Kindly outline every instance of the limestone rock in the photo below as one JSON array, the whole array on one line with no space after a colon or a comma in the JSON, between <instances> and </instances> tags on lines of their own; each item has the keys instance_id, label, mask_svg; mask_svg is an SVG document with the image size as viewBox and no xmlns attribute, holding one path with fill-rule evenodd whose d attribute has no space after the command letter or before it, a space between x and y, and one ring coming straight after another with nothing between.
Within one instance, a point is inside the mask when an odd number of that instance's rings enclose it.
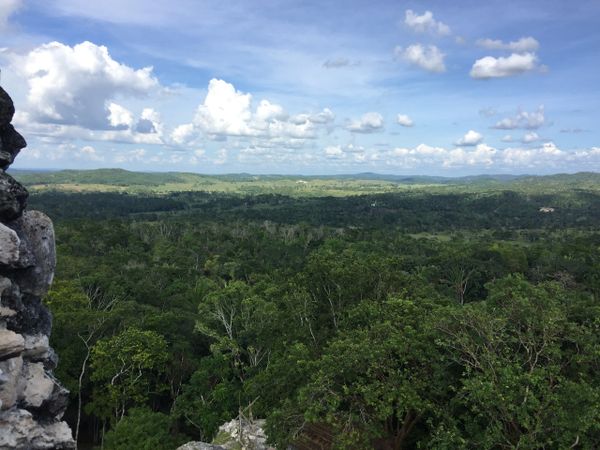
<instances>
[{"instance_id":1,"label":"limestone rock","mask_svg":"<svg viewBox=\"0 0 600 450\"><path fill-rule=\"evenodd\" d=\"M76 447L71 435L71 431L65 422L55 422L46 424L36 421L33 416L29 411L22 409L13 409L0 414L0 428L3 432L0 435L0 449L7 449L37 450L46 449L75 449Z\"/></svg>"},{"instance_id":2,"label":"limestone rock","mask_svg":"<svg viewBox=\"0 0 600 450\"><path fill-rule=\"evenodd\" d=\"M19 254L20 240L15 231L0 223L0 264L7 265L13 264L19 260Z\"/></svg>"},{"instance_id":3,"label":"limestone rock","mask_svg":"<svg viewBox=\"0 0 600 450\"><path fill-rule=\"evenodd\" d=\"M10 330L0 329L0 360L14 357L19 355L23 352L24 348L24 338L20 335Z\"/></svg>"},{"instance_id":4,"label":"limestone rock","mask_svg":"<svg viewBox=\"0 0 600 450\"><path fill-rule=\"evenodd\" d=\"M51 397L54 389L54 380L46 374L45 370L42 363L31 363L27 362L24 365L20 382L18 402L25 408L38 408Z\"/></svg>"},{"instance_id":5,"label":"limestone rock","mask_svg":"<svg viewBox=\"0 0 600 450\"><path fill-rule=\"evenodd\" d=\"M0 86L0 126L5 126L11 122L15 112L14 104L11 98L5 90Z\"/></svg>"},{"instance_id":6,"label":"limestone rock","mask_svg":"<svg viewBox=\"0 0 600 450\"><path fill-rule=\"evenodd\" d=\"M28 194L26 189L9 175L2 171L0 171L0 221L5 222L18 218L22 213L26 205Z\"/></svg>"},{"instance_id":7,"label":"limestone rock","mask_svg":"<svg viewBox=\"0 0 600 450\"><path fill-rule=\"evenodd\" d=\"M6 319L6 327L20 334L37 334L39 333L49 335L52 324L52 318L48 310L42 303L39 297L24 294L21 299L13 299L15 302L7 302L9 307L18 312L13 316Z\"/></svg>"},{"instance_id":8,"label":"limestone rock","mask_svg":"<svg viewBox=\"0 0 600 450\"><path fill-rule=\"evenodd\" d=\"M53 226L49 218L39 212L32 211L24 212L28 194L25 188L4 171L26 144L25 140L10 123L15 112L12 100L4 90L0 87L0 450L74 449L75 445L68 425L60 420L66 408L69 393L53 376L51 371L56 367L58 358L49 345L49 336L51 329L51 315L41 300L48 290L53 278L56 262Z\"/></svg>"},{"instance_id":9,"label":"limestone rock","mask_svg":"<svg viewBox=\"0 0 600 450\"><path fill-rule=\"evenodd\" d=\"M5 169L12 164L14 160L22 148L26 147L26 142L22 135L16 131L12 125L8 124L9 125L0 126L0 168Z\"/></svg>"},{"instance_id":10,"label":"limestone rock","mask_svg":"<svg viewBox=\"0 0 600 450\"><path fill-rule=\"evenodd\" d=\"M275 450L274 448L267 445L266 442L267 437L264 431L265 420L241 420L235 419L220 426L217 435L212 444L200 442L189 442L176 450Z\"/></svg>"},{"instance_id":11,"label":"limestone rock","mask_svg":"<svg viewBox=\"0 0 600 450\"><path fill-rule=\"evenodd\" d=\"M41 297L46 294L52 282L56 263L54 232L53 226L51 220L43 213L36 211L26 211L18 221L15 221L14 225L21 239L29 244L28 249L31 253L35 261L35 265L25 270L18 272L16 278L20 288L21 292Z\"/></svg>"},{"instance_id":12,"label":"limestone rock","mask_svg":"<svg viewBox=\"0 0 600 450\"><path fill-rule=\"evenodd\" d=\"M23 360L21 356L8 359L0 362L0 410L9 409L15 405L18 397L18 385L22 370Z\"/></svg>"},{"instance_id":13,"label":"limestone rock","mask_svg":"<svg viewBox=\"0 0 600 450\"><path fill-rule=\"evenodd\" d=\"M225 450L225 448L219 445L209 444L202 442L197 441L193 441L185 444L177 448L177 450Z\"/></svg>"},{"instance_id":14,"label":"limestone rock","mask_svg":"<svg viewBox=\"0 0 600 450\"><path fill-rule=\"evenodd\" d=\"M24 347L23 356L32 361L41 361L47 359L49 355L49 341L48 336L40 333L35 335L24 335Z\"/></svg>"}]
</instances>

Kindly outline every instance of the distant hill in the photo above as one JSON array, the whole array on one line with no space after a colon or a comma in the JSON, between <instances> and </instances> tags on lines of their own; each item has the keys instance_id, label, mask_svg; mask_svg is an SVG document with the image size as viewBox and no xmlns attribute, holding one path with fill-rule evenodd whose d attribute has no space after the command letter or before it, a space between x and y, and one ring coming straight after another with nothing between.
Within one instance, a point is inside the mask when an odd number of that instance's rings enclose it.
<instances>
[{"instance_id":1,"label":"distant hill","mask_svg":"<svg viewBox=\"0 0 600 450\"><path fill-rule=\"evenodd\" d=\"M559 191L566 189L600 190L600 174L588 172L542 176L520 175L485 175L457 177L391 175L372 173L309 176L293 175L255 175L246 173L218 175L208 175L180 172L136 172L119 169L99 169L95 170L65 170L53 171L11 170L12 174L32 191L52 190L82 192L166 193L180 191L195 191L235 193L247 195L264 193L297 196L337 196L422 190L451 191L517 190L526 192Z\"/></svg>"}]
</instances>

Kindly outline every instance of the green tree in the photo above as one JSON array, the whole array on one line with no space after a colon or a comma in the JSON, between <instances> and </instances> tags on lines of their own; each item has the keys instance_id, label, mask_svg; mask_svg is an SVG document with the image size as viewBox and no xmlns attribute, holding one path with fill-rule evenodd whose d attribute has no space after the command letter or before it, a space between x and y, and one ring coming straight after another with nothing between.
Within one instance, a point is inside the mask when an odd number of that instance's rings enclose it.
<instances>
[{"instance_id":1,"label":"green tree","mask_svg":"<svg viewBox=\"0 0 600 450\"><path fill-rule=\"evenodd\" d=\"M100 417L107 418L111 417L116 422L120 421L131 406L145 404L152 394L159 394L168 388L161 379L168 357L167 345L163 337L152 331L145 331L132 327L108 339L99 340L92 349L91 363L92 373L91 378L95 383L96 388L89 408Z\"/></svg>"},{"instance_id":2,"label":"green tree","mask_svg":"<svg viewBox=\"0 0 600 450\"><path fill-rule=\"evenodd\" d=\"M487 285L490 292L489 298L484 302L468 304L459 311L449 312L439 325L446 337L440 341L463 371L454 402L453 419L445 422L445 428L461 435L470 446L484 449L507 448L537 449L542 448L556 449L581 447L593 448L600 444L600 386L597 371L598 339L594 329L569 320L569 312L574 298L557 283L530 284L521 276L509 276Z\"/></svg>"},{"instance_id":3,"label":"green tree","mask_svg":"<svg viewBox=\"0 0 600 450\"><path fill-rule=\"evenodd\" d=\"M127 414L113 429L106 433L105 437L104 446L105 450L171 450L189 439L184 435L174 436L171 432L172 424L172 420L168 415L158 412L154 412L149 409L143 408L131 408Z\"/></svg>"}]
</instances>

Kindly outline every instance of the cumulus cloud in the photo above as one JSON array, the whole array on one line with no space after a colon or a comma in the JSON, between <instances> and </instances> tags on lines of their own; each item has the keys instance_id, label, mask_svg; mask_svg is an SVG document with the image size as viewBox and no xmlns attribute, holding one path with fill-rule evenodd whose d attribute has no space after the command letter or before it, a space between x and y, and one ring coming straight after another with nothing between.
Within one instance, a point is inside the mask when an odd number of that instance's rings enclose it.
<instances>
[{"instance_id":1,"label":"cumulus cloud","mask_svg":"<svg viewBox=\"0 0 600 450\"><path fill-rule=\"evenodd\" d=\"M405 11L405 23L408 27L417 32L430 32L441 35L451 35L451 30L449 26L435 19L431 11L426 11L421 15L416 14L413 10L409 9Z\"/></svg>"},{"instance_id":2,"label":"cumulus cloud","mask_svg":"<svg viewBox=\"0 0 600 450\"><path fill-rule=\"evenodd\" d=\"M454 149L448 152L446 156L444 157L443 166L447 167L460 166L481 166L488 167L494 165L494 156L498 153L496 149L489 146L487 144L481 143L476 146L474 150L468 151L461 148Z\"/></svg>"},{"instance_id":3,"label":"cumulus cloud","mask_svg":"<svg viewBox=\"0 0 600 450\"><path fill-rule=\"evenodd\" d=\"M107 108L109 113L108 118L110 125L115 128L130 128L133 123L133 116L131 112L122 106L114 102L110 102Z\"/></svg>"},{"instance_id":4,"label":"cumulus cloud","mask_svg":"<svg viewBox=\"0 0 600 450\"><path fill-rule=\"evenodd\" d=\"M195 128L193 123L189 123L187 124L183 124L178 126L172 131L171 136L172 140L177 144L181 145L190 143L197 135Z\"/></svg>"},{"instance_id":5,"label":"cumulus cloud","mask_svg":"<svg viewBox=\"0 0 600 450\"><path fill-rule=\"evenodd\" d=\"M361 146L357 146L353 144L348 144L344 146L340 145L334 145L325 147L323 152L327 160L337 160L346 163L350 162L355 163L364 163L367 159L366 149Z\"/></svg>"},{"instance_id":6,"label":"cumulus cloud","mask_svg":"<svg viewBox=\"0 0 600 450\"><path fill-rule=\"evenodd\" d=\"M537 129L544 125L546 121L545 115L544 106L540 105L536 111L529 112L525 111L519 111L515 116L504 118L496 123L492 128L506 130L522 128L523 129Z\"/></svg>"},{"instance_id":7,"label":"cumulus cloud","mask_svg":"<svg viewBox=\"0 0 600 450\"><path fill-rule=\"evenodd\" d=\"M492 168L496 170L513 172L534 169L538 169L546 171L557 170L578 170L584 163L591 171L600 168L600 147L595 147L569 151L560 149L553 142L547 142L538 147L530 148L511 147L503 150L499 150L484 143L479 144L469 149L459 148L449 149L421 144L413 148L398 148L369 155L369 159L384 162L388 165L408 169L422 168L426 169L443 167L450 169L462 167L478 168L483 171Z\"/></svg>"},{"instance_id":8,"label":"cumulus cloud","mask_svg":"<svg viewBox=\"0 0 600 450\"><path fill-rule=\"evenodd\" d=\"M414 123L412 119L407 115L403 114L398 114L396 120L396 122L400 125L404 127L413 127Z\"/></svg>"},{"instance_id":9,"label":"cumulus cloud","mask_svg":"<svg viewBox=\"0 0 600 450\"><path fill-rule=\"evenodd\" d=\"M484 137L479 133L473 130L469 130L467 133L456 142L456 145L463 146L474 146L481 143Z\"/></svg>"},{"instance_id":10,"label":"cumulus cloud","mask_svg":"<svg viewBox=\"0 0 600 450\"><path fill-rule=\"evenodd\" d=\"M53 42L39 46L25 55L13 55L12 64L16 71L26 78L29 88L26 107L30 119L38 123L70 125L75 125L94 130L110 129L112 127L122 127L127 119L126 114L114 101L115 97L144 96L160 87L158 81L153 75L151 67L134 69L113 59L106 48L86 41L72 47L58 42Z\"/></svg>"},{"instance_id":11,"label":"cumulus cloud","mask_svg":"<svg viewBox=\"0 0 600 450\"><path fill-rule=\"evenodd\" d=\"M437 73L444 72L446 69L444 62L445 55L434 45L424 46L420 44L413 44L406 48L396 47L395 52L397 57L411 64L428 71Z\"/></svg>"},{"instance_id":12,"label":"cumulus cloud","mask_svg":"<svg viewBox=\"0 0 600 450\"><path fill-rule=\"evenodd\" d=\"M327 109L314 114L299 114L291 117L282 106L266 100L261 100L255 110L252 109L252 95L236 90L232 84L220 79L212 79L209 83L207 93L203 103L199 105L192 123L181 125L175 128L171 135L172 140L178 144L183 144L192 140L200 133L211 139L217 140L229 137L236 137L270 139L282 138L313 139L317 137L318 127L332 122L335 117L332 111Z\"/></svg>"},{"instance_id":13,"label":"cumulus cloud","mask_svg":"<svg viewBox=\"0 0 600 450\"><path fill-rule=\"evenodd\" d=\"M144 108L142 111L141 116L136 125L136 132L143 134L156 134L162 137L163 131L163 125L160 114L155 110L151 108Z\"/></svg>"},{"instance_id":14,"label":"cumulus cloud","mask_svg":"<svg viewBox=\"0 0 600 450\"><path fill-rule=\"evenodd\" d=\"M471 77L477 79L504 78L519 75L533 70L537 68L537 56L533 53L526 53L520 54L514 53L507 57L500 57L496 58L491 56L487 56L475 61L470 72Z\"/></svg>"},{"instance_id":15,"label":"cumulus cloud","mask_svg":"<svg viewBox=\"0 0 600 450\"><path fill-rule=\"evenodd\" d=\"M357 133L370 133L377 132L382 130L384 125L384 121L383 117L380 113L374 112L368 112L363 115L358 119L353 120L346 126L347 130Z\"/></svg>"},{"instance_id":16,"label":"cumulus cloud","mask_svg":"<svg viewBox=\"0 0 600 450\"><path fill-rule=\"evenodd\" d=\"M517 40L506 43L501 40L483 39L476 40L476 44L481 47L491 50L507 50L518 53L533 52L539 49L539 42L535 38L528 36L530 37L523 37Z\"/></svg>"},{"instance_id":17,"label":"cumulus cloud","mask_svg":"<svg viewBox=\"0 0 600 450\"><path fill-rule=\"evenodd\" d=\"M2 0L0 3L0 33L8 27L8 23L10 16L16 12L22 5L23 1L21 0Z\"/></svg>"}]
</instances>

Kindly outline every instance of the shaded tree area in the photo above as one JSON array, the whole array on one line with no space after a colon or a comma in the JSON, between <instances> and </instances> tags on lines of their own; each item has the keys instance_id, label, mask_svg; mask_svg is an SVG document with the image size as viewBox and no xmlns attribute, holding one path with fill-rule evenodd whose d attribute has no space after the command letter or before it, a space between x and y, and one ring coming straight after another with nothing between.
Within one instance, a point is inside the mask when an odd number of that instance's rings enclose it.
<instances>
[{"instance_id":1,"label":"shaded tree area","mask_svg":"<svg viewBox=\"0 0 600 450\"><path fill-rule=\"evenodd\" d=\"M56 374L71 389L72 400L66 417L82 442L114 449L173 448L189 439L210 441L220 424L237 416L240 408L267 419L269 437L281 448L292 442L300 448L338 448L533 449L594 448L600 446L600 269L600 206L596 194L574 191L561 195L509 192L486 194L387 194L338 198L292 198L276 195L239 196L203 193L175 193L161 198L116 194L65 194L48 192L32 196L32 206L49 212L55 221L59 261L54 285L46 300L54 315L53 345L61 358ZM552 204L557 213L542 214L538 207Z\"/></svg>"}]
</instances>

